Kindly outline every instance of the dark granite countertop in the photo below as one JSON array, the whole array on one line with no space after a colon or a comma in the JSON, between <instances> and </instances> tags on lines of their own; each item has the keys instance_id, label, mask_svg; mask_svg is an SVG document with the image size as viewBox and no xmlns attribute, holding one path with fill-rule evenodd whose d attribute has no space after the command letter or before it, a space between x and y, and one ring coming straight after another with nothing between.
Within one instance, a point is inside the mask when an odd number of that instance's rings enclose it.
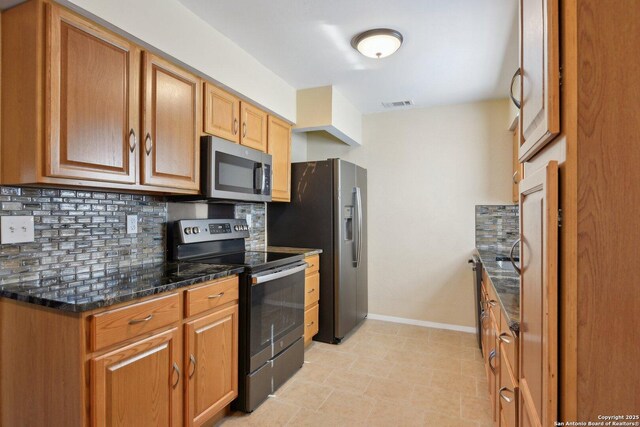
<instances>
[{"instance_id":1,"label":"dark granite countertop","mask_svg":"<svg viewBox=\"0 0 640 427\"><path fill-rule=\"evenodd\" d=\"M65 278L50 278L4 285L0 284L0 296L11 299L57 309L62 311L79 313L145 297L183 287L240 273L245 268L235 266L169 262L151 266L122 268L110 273L93 273L92 277L72 280Z\"/></svg>"},{"instance_id":2,"label":"dark granite countertop","mask_svg":"<svg viewBox=\"0 0 640 427\"><path fill-rule=\"evenodd\" d=\"M503 268L496 260L497 257L503 257L508 258L508 254L495 248L491 249L476 249L485 270L492 283L497 295L502 308L503 313L507 315L507 322L512 331L518 333L520 324L520 282L518 274L511 268ZM510 261L504 261L504 264L510 265Z\"/></svg>"},{"instance_id":3,"label":"dark granite countertop","mask_svg":"<svg viewBox=\"0 0 640 427\"><path fill-rule=\"evenodd\" d=\"M301 254L305 256L305 257L313 255L323 253L322 249L304 248L287 247L279 246L268 246L266 251L272 252L276 252L296 254Z\"/></svg>"}]
</instances>

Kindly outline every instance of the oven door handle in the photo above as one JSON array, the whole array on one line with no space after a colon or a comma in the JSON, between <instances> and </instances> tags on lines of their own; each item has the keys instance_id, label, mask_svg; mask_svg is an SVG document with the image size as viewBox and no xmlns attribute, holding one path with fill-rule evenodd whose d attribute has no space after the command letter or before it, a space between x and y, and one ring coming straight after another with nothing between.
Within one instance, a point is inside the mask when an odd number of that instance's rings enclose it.
<instances>
[{"instance_id":1,"label":"oven door handle","mask_svg":"<svg viewBox=\"0 0 640 427\"><path fill-rule=\"evenodd\" d=\"M273 273L265 273L254 275L252 275L251 281L252 285L256 285L271 281L292 275L305 270L308 266L307 262L303 262L295 265L291 268Z\"/></svg>"}]
</instances>

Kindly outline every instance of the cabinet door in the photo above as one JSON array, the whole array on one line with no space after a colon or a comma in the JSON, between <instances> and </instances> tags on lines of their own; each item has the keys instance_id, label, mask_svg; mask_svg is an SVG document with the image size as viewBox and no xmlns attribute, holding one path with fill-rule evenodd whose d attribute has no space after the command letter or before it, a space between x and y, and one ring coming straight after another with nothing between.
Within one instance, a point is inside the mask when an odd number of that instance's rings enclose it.
<instances>
[{"instance_id":1,"label":"cabinet door","mask_svg":"<svg viewBox=\"0 0 640 427\"><path fill-rule=\"evenodd\" d=\"M142 180L144 184L178 189L199 190L199 147L201 107L200 98L200 80L195 76L154 55L144 52L143 62L144 88L143 114L144 118L142 147L144 151L142 164L143 168Z\"/></svg>"},{"instance_id":2,"label":"cabinet door","mask_svg":"<svg viewBox=\"0 0 640 427\"><path fill-rule=\"evenodd\" d=\"M240 113L240 103L238 98L205 81L204 86L204 132L236 143L240 143L240 135L239 131L240 125L239 121Z\"/></svg>"},{"instance_id":3,"label":"cabinet door","mask_svg":"<svg viewBox=\"0 0 640 427\"><path fill-rule=\"evenodd\" d=\"M546 426L551 425L557 420L557 339L558 317L557 294L558 228L558 163L552 160L544 167L527 177L520 183L521 269L519 354L520 425Z\"/></svg>"},{"instance_id":4,"label":"cabinet door","mask_svg":"<svg viewBox=\"0 0 640 427\"><path fill-rule=\"evenodd\" d=\"M237 397L238 391L238 305L225 308L186 324L186 350L185 361L188 378L186 402L186 425L200 426Z\"/></svg>"},{"instance_id":5,"label":"cabinet door","mask_svg":"<svg viewBox=\"0 0 640 427\"><path fill-rule=\"evenodd\" d=\"M47 129L45 174L50 177L82 179L135 184L137 176L138 112L139 50L131 43L106 31L96 25L52 4L47 4L46 83L45 121Z\"/></svg>"},{"instance_id":6,"label":"cabinet door","mask_svg":"<svg viewBox=\"0 0 640 427\"><path fill-rule=\"evenodd\" d=\"M98 427L109 426L180 426L182 421L181 398L183 389L180 368L181 345L177 329L172 329L95 358L91 362L91 383L92 419L93 425Z\"/></svg>"},{"instance_id":7,"label":"cabinet door","mask_svg":"<svg viewBox=\"0 0 640 427\"><path fill-rule=\"evenodd\" d=\"M272 197L273 201L290 201L291 169L291 126L285 122L274 117L269 116L268 121L268 152L272 157Z\"/></svg>"},{"instance_id":8,"label":"cabinet door","mask_svg":"<svg viewBox=\"0 0 640 427\"><path fill-rule=\"evenodd\" d=\"M521 102L520 116L521 134L520 161L527 160L558 134L560 125L559 102L559 41L558 18L558 0L521 0L520 8L521 14Z\"/></svg>"},{"instance_id":9,"label":"cabinet door","mask_svg":"<svg viewBox=\"0 0 640 427\"><path fill-rule=\"evenodd\" d=\"M246 146L263 152L267 152L267 114L263 111L245 102L241 102L241 114L242 122L240 143Z\"/></svg>"}]
</instances>

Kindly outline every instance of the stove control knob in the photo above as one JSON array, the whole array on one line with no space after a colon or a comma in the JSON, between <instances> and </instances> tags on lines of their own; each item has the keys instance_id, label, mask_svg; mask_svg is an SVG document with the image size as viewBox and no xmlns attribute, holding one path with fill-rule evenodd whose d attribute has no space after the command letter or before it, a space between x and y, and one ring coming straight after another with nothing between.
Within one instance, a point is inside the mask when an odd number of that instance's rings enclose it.
<instances>
[{"instance_id":1,"label":"stove control knob","mask_svg":"<svg viewBox=\"0 0 640 427\"><path fill-rule=\"evenodd\" d=\"M185 227L184 232L187 235L191 234L192 230L191 227Z\"/></svg>"},{"instance_id":2,"label":"stove control knob","mask_svg":"<svg viewBox=\"0 0 640 427\"><path fill-rule=\"evenodd\" d=\"M197 234L201 232L200 231L199 227L193 227L193 234Z\"/></svg>"},{"instance_id":3,"label":"stove control knob","mask_svg":"<svg viewBox=\"0 0 640 427\"><path fill-rule=\"evenodd\" d=\"M237 225L234 226L234 231L238 231L239 230L239 226Z\"/></svg>"}]
</instances>

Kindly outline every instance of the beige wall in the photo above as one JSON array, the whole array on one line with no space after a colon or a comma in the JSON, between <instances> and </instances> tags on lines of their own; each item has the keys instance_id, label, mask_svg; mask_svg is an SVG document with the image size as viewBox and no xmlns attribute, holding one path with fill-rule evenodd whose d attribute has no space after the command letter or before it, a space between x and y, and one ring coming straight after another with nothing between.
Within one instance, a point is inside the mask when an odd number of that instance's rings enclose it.
<instances>
[{"instance_id":1,"label":"beige wall","mask_svg":"<svg viewBox=\"0 0 640 427\"><path fill-rule=\"evenodd\" d=\"M474 247L474 205L511 203L511 136L508 131L509 107L506 100L372 114L363 117L363 147L352 148L322 133L308 133L307 157L310 161L337 157L360 164L368 169L369 213L369 312L375 314L468 327L474 325L473 291L471 273L467 261Z\"/></svg>"}]
</instances>

